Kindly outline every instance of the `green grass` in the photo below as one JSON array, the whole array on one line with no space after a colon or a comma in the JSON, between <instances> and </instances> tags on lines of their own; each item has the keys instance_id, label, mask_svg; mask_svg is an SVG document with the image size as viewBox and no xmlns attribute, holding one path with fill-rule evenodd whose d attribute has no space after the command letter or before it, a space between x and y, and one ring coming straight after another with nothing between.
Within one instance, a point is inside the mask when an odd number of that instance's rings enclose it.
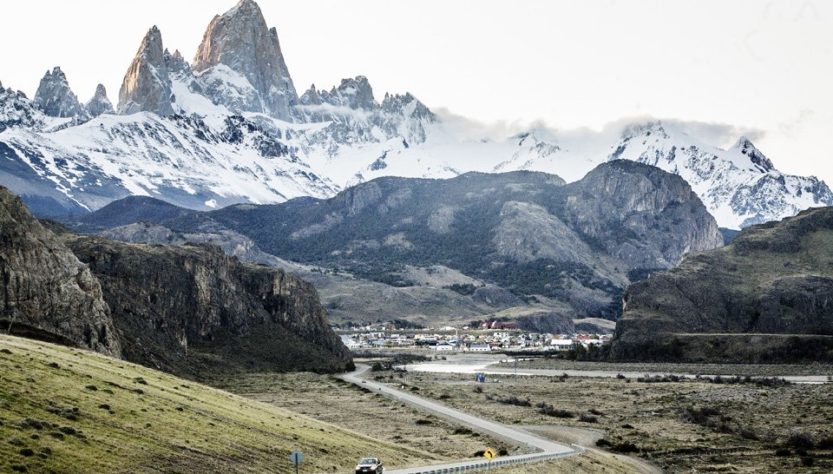
<instances>
[{"instance_id":1,"label":"green grass","mask_svg":"<svg viewBox=\"0 0 833 474\"><path fill-rule=\"evenodd\" d=\"M0 339L0 473L18 469L34 472L288 472L293 472L287 457L293 449L305 453L303 472L341 472L351 469L358 457L372 455L382 457L389 466L405 466L435 461L434 455L380 441L270 405L251 400L140 366L87 351L2 335Z\"/></svg>"}]
</instances>

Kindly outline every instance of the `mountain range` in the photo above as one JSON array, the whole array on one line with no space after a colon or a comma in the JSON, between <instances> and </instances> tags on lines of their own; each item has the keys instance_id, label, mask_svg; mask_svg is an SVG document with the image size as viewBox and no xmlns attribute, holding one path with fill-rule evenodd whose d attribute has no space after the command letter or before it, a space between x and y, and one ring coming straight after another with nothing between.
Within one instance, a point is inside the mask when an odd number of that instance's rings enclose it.
<instances>
[{"instance_id":1,"label":"mountain range","mask_svg":"<svg viewBox=\"0 0 833 474\"><path fill-rule=\"evenodd\" d=\"M602 162L623 159L649 164L685 178L721 227L735 229L792 215L807 207L833 205L833 194L823 180L781 173L751 141L742 137L728 150L700 141L672 122L637 123L627 127L612 141L602 134L587 133L580 138L542 127L495 139L486 129L447 114L433 111L408 92L376 98L367 77L348 78L329 89L312 86L300 95L292 80L275 28L270 28L254 0L241 0L233 9L211 20L192 62L165 47L161 30L152 26L144 37L124 77L115 107L101 85L90 100L82 104L71 88L66 74L57 66L45 74L33 99L0 85L0 182L22 197L36 215L53 217L88 213L129 195L152 196L188 209L207 210L243 203L259 204L280 203L298 197L330 198L351 186L386 176L418 178L451 178L471 172L543 171L575 182Z\"/></svg>"},{"instance_id":2,"label":"mountain range","mask_svg":"<svg viewBox=\"0 0 833 474\"><path fill-rule=\"evenodd\" d=\"M133 197L118 201L68 224L78 231L129 242L151 244L211 243L244 260L287 268L313 282L337 322L377 321L393 317L424 325L448 321L468 321L483 318L512 317L525 327L561 326L587 316L614 320L621 312L621 297L628 284L656 271L675 267L685 254L720 247L724 240L714 219L684 179L651 166L619 159L598 166L580 180L569 184L556 176L540 172L466 173L451 179L379 178L352 187L329 199L299 198L275 205L240 204L209 212L187 210L150 198Z\"/></svg>"}]
</instances>

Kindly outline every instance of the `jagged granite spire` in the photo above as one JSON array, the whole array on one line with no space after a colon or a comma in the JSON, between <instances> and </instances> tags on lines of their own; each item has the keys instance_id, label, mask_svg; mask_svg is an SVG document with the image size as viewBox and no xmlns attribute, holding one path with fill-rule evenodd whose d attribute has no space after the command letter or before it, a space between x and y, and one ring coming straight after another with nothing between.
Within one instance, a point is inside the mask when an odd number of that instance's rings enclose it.
<instances>
[{"instance_id":1,"label":"jagged granite spire","mask_svg":"<svg viewBox=\"0 0 833 474\"><path fill-rule=\"evenodd\" d=\"M160 115L169 115L173 113L171 102L171 86L168 74L161 34L157 27L153 26L145 36L135 56L128 69L119 92L119 98L118 113L123 114L129 114L144 111L154 112Z\"/></svg>"},{"instance_id":2,"label":"jagged granite spire","mask_svg":"<svg viewBox=\"0 0 833 474\"><path fill-rule=\"evenodd\" d=\"M103 84L98 84L94 95L86 105L86 110L92 117L96 117L102 114L113 114L114 110L113 106L107 95L106 90Z\"/></svg>"},{"instance_id":3,"label":"jagged granite spire","mask_svg":"<svg viewBox=\"0 0 833 474\"><path fill-rule=\"evenodd\" d=\"M215 102L236 107L245 107L247 111L264 112L281 119L291 120L290 108L298 102L298 97L280 48L276 28L269 29L258 5L253 0L241 0L236 6L224 14L215 16L208 26L194 60L194 72L202 73L219 65L223 65L246 78L259 96L259 100L230 104L222 94L215 94L213 98Z\"/></svg>"},{"instance_id":4,"label":"jagged granite spire","mask_svg":"<svg viewBox=\"0 0 833 474\"><path fill-rule=\"evenodd\" d=\"M56 66L52 71L47 71L41 80L34 99L34 104L47 115L55 117L76 117L85 115L85 111L79 102L76 95L72 92L65 75L61 68Z\"/></svg>"}]
</instances>

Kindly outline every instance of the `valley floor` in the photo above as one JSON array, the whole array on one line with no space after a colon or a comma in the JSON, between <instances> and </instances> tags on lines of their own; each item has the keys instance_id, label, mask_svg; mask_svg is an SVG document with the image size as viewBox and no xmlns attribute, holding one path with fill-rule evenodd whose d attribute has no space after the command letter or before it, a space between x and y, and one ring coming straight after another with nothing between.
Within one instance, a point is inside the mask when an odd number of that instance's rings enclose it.
<instances>
[{"instance_id":1,"label":"valley floor","mask_svg":"<svg viewBox=\"0 0 833 474\"><path fill-rule=\"evenodd\" d=\"M394 372L376 372L377 376L398 387L404 384L407 389L416 390L422 396L439 400L452 407L506 424L522 427L564 442L573 442L593 446L598 438L607 449L638 456L668 472L706 471L741 472L831 472L833 463L833 384L770 386L751 384L726 385L695 381L645 383L632 379L514 376L501 374L499 383L476 383L471 375L428 373L407 373L401 378ZM575 462L591 462L592 456L575 457ZM645 470L646 466L631 465L626 471Z\"/></svg>"}]
</instances>

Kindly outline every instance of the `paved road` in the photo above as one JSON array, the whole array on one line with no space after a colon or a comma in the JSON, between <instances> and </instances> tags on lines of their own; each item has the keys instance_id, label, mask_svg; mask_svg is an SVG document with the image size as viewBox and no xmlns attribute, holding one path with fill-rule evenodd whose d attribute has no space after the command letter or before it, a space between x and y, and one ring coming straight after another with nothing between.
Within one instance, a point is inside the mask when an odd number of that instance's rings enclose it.
<instances>
[{"instance_id":1,"label":"paved road","mask_svg":"<svg viewBox=\"0 0 833 474\"><path fill-rule=\"evenodd\" d=\"M584 452L583 448L554 442L531 433L477 417L432 401L362 378L363 374L370 368L360 364L354 372L338 375L341 379L376 392L424 411L428 411L437 416L466 426L480 432L486 433L509 442L530 447L538 451L532 454L500 457L495 459L492 464L493 467L534 462L576 455ZM413 474L472 471L478 468L486 468L485 459L477 459L445 464L420 467L391 471L385 471L389 474Z\"/></svg>"}]
</instances>

